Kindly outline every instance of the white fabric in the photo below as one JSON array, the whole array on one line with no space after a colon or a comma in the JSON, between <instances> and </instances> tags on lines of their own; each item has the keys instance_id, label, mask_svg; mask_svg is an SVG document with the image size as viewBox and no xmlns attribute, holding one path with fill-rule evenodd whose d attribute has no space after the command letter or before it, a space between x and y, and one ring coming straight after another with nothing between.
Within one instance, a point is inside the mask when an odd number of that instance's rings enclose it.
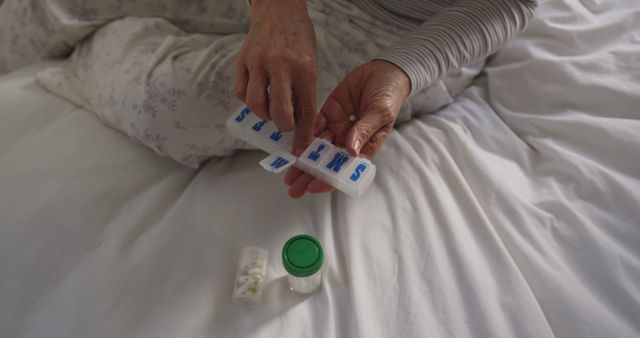
<instances>
[{"instance_id":1,"label":"white fabric","mask_svg":"<svg viewBox=\"0 0 640 338\"><path fill-rule=\"evenodd\" d=\"M85 0L92 18L77 17L83 25L71 25L74 35L87 37L74 45L75 49L66 62L36 75L38 82L49 91L93 112L104 122L157 152L195 169L203 162L214 156L225 156L248 146L226 132L224 123L242 104L234 95L234 63L243 43L248 27L240 24L229 34L191 34L181 28L188 21L199 21L183 12L173 13L167 19L155 17L153 11L146 13L147 17L137 17L141 7L149 7L149 0L136 1L134 7L124 13L128 17L113 20L120 7ZM406 32L373 19L348 2L312 0L307 5L317 39L318 61L318 96L320 105L347 73L402 37ZM446 80L448 87L440 80L419 91L404 107L397 119L398 123L408 121L414 112L432 112L449 103L479 72L484 61L474 59L475 63L452 72ZM207 1L200 17L212 27L224 27L231 21L246 22L250 10L245 2L233 0ZM18 53L13 41L50 40L50 28L37 31L25 30L29 34L7 33L0 37L0 49L6 49L4 57L10 65L23 64L24 54L38 54L34 51ZM12 0L11 12L0 9L0 13L12 20L0 21L0 32L10 27L17 32L22 32L24 16L14 15L40 8L23 0ZM63 12L73 6L64 0L44 4L48 12ZM169 1L174 9L183 0ZM87 28L92 26L93 34L88 36ZM209 31L201 27L200 33ZM116 6L120 1L110 1ZM97 22L109 23L101 26Z\"/></svg>"},{"instance_id":2,"label":"white fabric","mask_svg":"<svg viewBox=\"0 0 640 338\"><path fill-rule=\"evenodd\" d=\"M156 155L99 122L93 115L42 91L31 78L47 64L0 77L0 337L599 337L640 337L640 178L640 71L640 9L625 1L626 9L584 1L544 2L528 30L490 62L487 75L442 112L409 122L393 133L375 161L379 172L369 192L358 201L339 194L309 197L297 202L288 199L281 177L265 173L256 163L265 154L245 151L229 158L215 159L197 172ZM326 247L325 279L321 291L305 299L288 292L278 251L289 236L303 232L316 235ZM271 254L265 304L255 309L239 308L230 302L239 249L250 244L265 247Z\"/></svg>"}]
</instances>

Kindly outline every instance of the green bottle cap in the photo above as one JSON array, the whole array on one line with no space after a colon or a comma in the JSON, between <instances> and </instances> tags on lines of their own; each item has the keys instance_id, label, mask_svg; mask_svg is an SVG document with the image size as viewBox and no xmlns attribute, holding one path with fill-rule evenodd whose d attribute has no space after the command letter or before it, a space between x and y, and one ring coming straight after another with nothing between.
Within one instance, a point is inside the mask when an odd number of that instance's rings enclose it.
<instances>
[{"instance_id":1,"label":"green bottle cap","mask_svg":"<svg viewBox=\"0 0 640 338\"><path fill-rule=\"evenodd\" d=\"M312 275L321 269L323 262L323 250L321 245L317 239L309 235L298 235L289 239L285 244L282 251L282 258L285 269L289 274L298 277L306 277Z\"/></svg>"}]
</instances>

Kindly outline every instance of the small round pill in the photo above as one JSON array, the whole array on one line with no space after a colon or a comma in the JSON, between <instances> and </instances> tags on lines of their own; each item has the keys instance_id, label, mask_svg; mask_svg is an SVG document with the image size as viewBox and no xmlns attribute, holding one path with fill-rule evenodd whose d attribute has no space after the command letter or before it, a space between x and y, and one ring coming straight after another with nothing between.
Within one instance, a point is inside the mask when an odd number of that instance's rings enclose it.
<instances>
[{"instance_id":1,"label":"small round pill","mask_svg":"<svg viewBox=\"0 0 640 338\"><path fill-rule=\"evenodd\" d=\"M250 287L250 283L246 283L241 286L241 287L237 289L236 294L240 294L241 295L245 293Z\"/></svg>"},{"instance_id":2,"label":"small round pill","mask_svg":"<svg viewBox=\"0 0 640 338\"><path fill-rule=\"evenodd\" d=\"M248 274L251 275L260 275L261 273L261 269L259 268L252 268L248 270Z\"/></svg>"},{"instance_id":3,"label":"small round pill","mask_svg":"<svg viewBox=\"0 0 640 338\"><path fill-rule=\"evenodd\" d=\"M354 115L350 115L349 117L349 121L352 122L354 122L356 120L356 116Z\"/></svg>"}]
</instances>

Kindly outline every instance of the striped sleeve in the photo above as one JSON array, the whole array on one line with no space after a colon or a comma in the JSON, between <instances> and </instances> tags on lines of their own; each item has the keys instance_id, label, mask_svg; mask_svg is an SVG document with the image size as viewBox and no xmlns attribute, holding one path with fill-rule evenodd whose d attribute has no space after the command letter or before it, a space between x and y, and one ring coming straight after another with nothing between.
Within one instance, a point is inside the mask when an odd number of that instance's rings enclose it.
<instances>
[{"instance_id":1,"label":"striped sleeve","mask_svg":"<svg viewBox=\"0 0 640 338\"><path fill-rule=\"evenodd\" d=\"M474 61L490 54L499 48L524 27L537 5L537 0L462 0L443 10L399 42L377 55L375 59L385 60L393 63L400 67L410 78L412 86L410 96L435 82L442 79L450 72Z\"/></svg>"}]
</instances>

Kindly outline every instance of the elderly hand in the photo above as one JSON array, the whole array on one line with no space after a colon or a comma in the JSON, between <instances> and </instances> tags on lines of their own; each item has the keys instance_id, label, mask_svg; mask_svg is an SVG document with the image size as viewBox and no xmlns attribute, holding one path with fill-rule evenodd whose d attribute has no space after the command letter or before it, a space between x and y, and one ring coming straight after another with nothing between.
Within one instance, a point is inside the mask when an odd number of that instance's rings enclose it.
<instances>
[{"instance_id":1,"label":"elderly hand","mask_svg":"<svg viewBox=\"0 0 640 338\"><path fill-rule=\"evenodd\" d=\"M302 152L313 139L313 128L316 115L317 85L316 54L316 45L314 29L307 11L305 0L253 0L251 10L251 26L236 61L235 95L261 118L271 120L281 131L291 131L296 128L292 152L297 155Z\"/></svg>"},{"instance_id":2,"label":"elderly hand","mask_svg":"<svg viewBox=\"0 0 640 338\"><path fill-rule=\"evenodd\" d=\"M372 158L381 147L386 137L392 129L400 109L411 88L410 80L406 74L399 68L391 63L376 60L362 65L351 71L334 90L326 100L317 117L315 128L315 135L330 140L336 145L347 149L352 155ZM292 166L285 177L285 182L289 187L289 195L294 198L301 198L306 192L315 193L328 192L334 190L331 186ZM349 121L353 114L355 121Z\"/></svg>"}]
</instances>

